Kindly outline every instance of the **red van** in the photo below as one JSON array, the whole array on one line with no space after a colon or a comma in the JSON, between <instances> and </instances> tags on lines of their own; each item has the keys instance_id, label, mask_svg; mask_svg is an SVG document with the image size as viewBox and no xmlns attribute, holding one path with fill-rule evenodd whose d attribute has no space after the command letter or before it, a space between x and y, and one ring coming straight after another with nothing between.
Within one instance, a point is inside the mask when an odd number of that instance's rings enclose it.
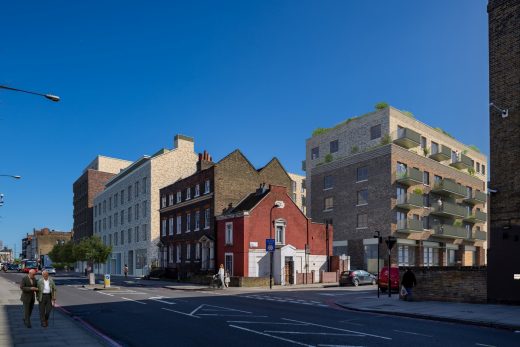
<instances>
[{"instance_id":1,"label":"red van","mask_svg":"<svg viewBox=\"0 0 520 347\"><path fill-rule=\"evenodd\" d=\"M397 267L391 267L390 270L390 280L391 290L394 291L398 292L399 290L399 268ZM383 267L380 272L378 285L380 290L384 293L387 291L388 287L388 267Z\"/></svg>"}]
</instances>

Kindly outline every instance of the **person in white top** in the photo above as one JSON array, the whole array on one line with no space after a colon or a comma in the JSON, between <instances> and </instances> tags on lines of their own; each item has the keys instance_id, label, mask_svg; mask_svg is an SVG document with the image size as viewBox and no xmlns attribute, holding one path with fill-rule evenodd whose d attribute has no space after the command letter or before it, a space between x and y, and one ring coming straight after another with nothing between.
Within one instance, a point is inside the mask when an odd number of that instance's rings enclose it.
<instances>
[{"instance_id":1,"label":"person in white top","mask_svg":"<svg viewBox=\"0 0 520 347\"><path fill-rule=\"evenodd\" d=\"M221 283L219 284L223 287L221 288L225 288L225 278L224 280L225 274L224 265L222 264L221 263L218 273Z\"/></svg>"},{"instance_id":2,"label":"person in white top","mask_svg":"<svg viewBox=\"0 0 520 347\"><path fill-rule=\"evenodd\" d=\"M44 270L42 273L42 278L39 279L38 284L38 289L37 298L39 303L39 307L41 323L42 327L48 327L48 321L52 309L55 304L56 300L56 286L53 279L49 277L48 272Z\"/></svg>"}]
</instances>

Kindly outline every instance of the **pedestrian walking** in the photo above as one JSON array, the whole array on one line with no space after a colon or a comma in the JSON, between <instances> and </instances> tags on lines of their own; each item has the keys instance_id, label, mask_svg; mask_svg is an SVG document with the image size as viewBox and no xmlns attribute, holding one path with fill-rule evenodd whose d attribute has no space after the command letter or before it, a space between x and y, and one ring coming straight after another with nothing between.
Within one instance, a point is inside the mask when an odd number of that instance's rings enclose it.
<instances>
[{"instance_id":1,"label":"pedestrian walking","mask_svg":"<svg viewBox=\"0 0 520 347\"><path fill-rule=\"evenodd\" d=\"M31 269L26 276L24 276L20 284L20 288L22 292L20 300L22 301L24 310L24 323L27 328L31 328L31 323L30 319L34 305L35 301L35 293L38 291L36 279L35 278L36 270Z\"/></svg>"},{"instance_id":2,"label":"pedestrian walking","mask_svg":"<svg viewBox=\"0 0 520 347\"><path fill-rule=\"evenodd\" d=\"M128 268L127 264L125 264L123 270L123 271L125 278L127 278L128 272Z\"/></svg>"},{"instance_id":3,"label":"pedestrian walking","mask_svg":"<svg viewBox=\"0 0 520 347\"><path fill-rule=\"evenodd\" d=\"M225 265L221 264L218 272L219 278L221 282L220 284L223 289L225 285L225 273L224 266Z\"/></svg>"},{"instance_id":4,"label":"pedestrian walking","mask_svg":"<svg viewBox=\"0 0 520 347\"><path fill-rule=\"evenodd\" d=\"M416 278L414 274L409 267L407 269L403 277L401 282L406 291L406 295L404 296L404 300L407 301L413 301L413 289L417 284Z\"/></svg>"},{"instance_id":5,"label":"pedestrian walking","mask_svg":"<svg viewBox=\"0 0 520 347\"><path fill-rule=\"evenodd\" d=\"M53 280L45 269L42 273L42 278L39 279L37 286L38 290L37 297L39 305L40 319L42 327L48 327L48 320L53 307L56 301L56 286Z\"/></svg>"},{"instance_id":6,"label":"pedestrian walking","mask_svg":"<svg viewBox=\"0 0 520 347\"><path fill-rule=\"evenodd\" d=\"M228 271L225 272L225 276L224 283L226 288L229 288L230 279L230 275Z\"/></svg>"}]
</instances>

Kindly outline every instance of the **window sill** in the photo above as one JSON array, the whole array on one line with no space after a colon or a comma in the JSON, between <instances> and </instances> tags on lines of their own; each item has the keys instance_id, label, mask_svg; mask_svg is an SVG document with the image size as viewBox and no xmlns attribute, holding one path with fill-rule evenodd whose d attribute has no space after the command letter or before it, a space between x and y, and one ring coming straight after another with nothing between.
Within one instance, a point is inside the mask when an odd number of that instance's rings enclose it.
<instances>
[{"instance_id":1,"label":"window sill","mask_svg":"<svg viewBox=\"0 0 520 347\"><path fill-rule=\"evenodd\" d=\"M368 229L368 227L356 227L356 230L361 230Z\"/></svg>"},{"instance_id":2,"label":"window sill","mask_svg":"<svg viewBox=\"0 0 520 347\"><path fill-rule=\"evenodd\" d=\"M204 227L204 230L206 230L210 229L209 225L208 227Z\"/></svg>"},{"instance_id":3,"label":"window sill","mask_svg":"<svg viewBox=\"0 0 520 347\"><path fill-rule=\"evenodd\" d=\"M233 243L225 243L225 246L233 246Z\"/></svg>"},{"instance_id":4,"label":"window sill","mask_svg":"<svg viewBox=\"0 0 520 347\"><path fill-rule=\"evenodd\" d=\"M323 191L326 191L331 190L335 187L330 187L332 188L324 188Z\"/></svg>"},{"instance_id":5,"label":"window sill","mask_svg":"<svg viewBox=\"0 0 520 347\"><path fill-rule=\"evenodd\" d=\"M365 206L369 205L367 204L369 203L365 203L363 204L357 204L356 207Z\"/></svg>"},{"instance_id":6,"label":"window sill","mask_svg":"<svg viewBox=\"0 0 520 347\"><path fill-rule=\"evenodd\" d=\"M355 182L358 183L368 182L368 179L366 179L357 181Z\"/></svg>"},{"instance_id":7,"label":"window sill","mask_svg":"<svg viewBox=\"0 0 520 347\"><path fill-rule=\"evenodd\" d=\"M199 228L195 228L194 231L199 231L201 229Z\"/></svg>"},{"instance_id":8,"label":"window sill","mask_svg":"<svg viewBox=\"0 0 520 347\"><path fill-rule=\"evenodd\" d=\"M334 210L332 209L327 209L323 210L323 212L331 212Z\"/></svg>"}]
</instances>

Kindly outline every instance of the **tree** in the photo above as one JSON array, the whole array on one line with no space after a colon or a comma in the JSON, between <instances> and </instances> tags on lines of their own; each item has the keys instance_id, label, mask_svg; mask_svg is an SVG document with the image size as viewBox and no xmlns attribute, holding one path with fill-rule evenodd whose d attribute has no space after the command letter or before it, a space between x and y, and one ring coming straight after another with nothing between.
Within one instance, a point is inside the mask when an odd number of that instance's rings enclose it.
<instances>
[{"instance_id":1,"label":"tree","mask_svg":"<svg viewBox=\"0 0 520 347\"><path fill-rule=\"evenodd\" d=\"M77 260L74 255L74 250L76 246L73 242L69 241L69 242L62 244L56 244L53 248L48 254L50 258L57 266L64 267L69 266Z\"/></svg>"},{"instance_id":2,"label":"tree","mask_svg":"<svg viewBox=\"0 0 520 347\"><path fill-rule=\"evenodd\" d=\"M93 236L82 240L75 246L73 251L74 257L77 261L87 261L89 265L104 263L107 261L112 251L112 247L104 245L99 237Z\"/></svg>"}]
</instances>

